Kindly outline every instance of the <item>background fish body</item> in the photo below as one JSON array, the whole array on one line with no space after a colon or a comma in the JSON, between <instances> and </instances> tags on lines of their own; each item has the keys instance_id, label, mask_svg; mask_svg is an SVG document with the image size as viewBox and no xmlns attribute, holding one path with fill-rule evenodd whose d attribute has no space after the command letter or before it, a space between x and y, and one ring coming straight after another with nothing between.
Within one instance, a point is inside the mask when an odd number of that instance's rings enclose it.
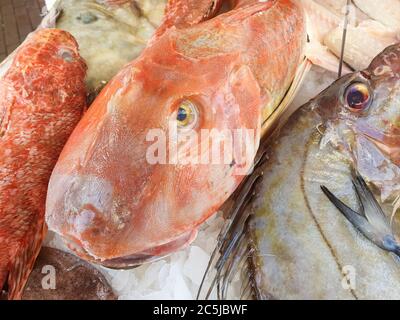
<instances>
[{"instance_id":1,"label":"background fish body","mask_svg":"<svg viewBox=\"0 0 400 320\"><path fill-rule=\"evenodd\" d=\"M339 0L297 0L301 2L307 14L307 29L310 41L307 50L307 55L313 63L333 72L337 72L339 59L342 51L342 45L344 16L348 11L346 38L347 39L344 51L343 59L345 63L343 71L347 74L351 70L362 70L367 68L372 59L390 45L397 43L400 39L400 21L398 17L400 16L400 0L386 0L379 2L372 0L355 1ZM349 7L346 6L350 3Z\"/></svg>"},{"instance_id":2,"label":"background fish body","mask_svg":"<svg viewBox=\"0 0 400 320\"><path fill-rule=\"evenodd\" d=\"M192 241L196 234L196 227L212 214L234 190L244 176L236 174L240 168L247 170L251 165L255 153L250 155L245 164L191 164L187 165L163 164L150 164L145 156L150 143L146 142L146 136L151 129L158 129L167 134L169 121L175 118L180 104L185 98L195 104L198 114L197 133L202 129L253 129L255 133L255 148L258 146L262 118L271 113L281 100L293 79L296 68L302 58L305 39L305 26L302 8L291 0L249 3L194 26L169 28L147 47L139 58L124 68L105 88L80 123L66 146L51 180L47 206L47 221L51 229L63 236L81 257L113 267L127 267L165 255ZM199 147L195 142L192 147Z\"/></svg>"},{"instance_id":3,"label":"background fish body","mask_svg":"<svg viewBox=\"0 0 400 320\"><path fill-rule=\"evenodd\" d=\"M59 12L59 15L54 24L56 28L70 32L78 42L81 56L85 59L88 66L88 71L86 81L89 92L97 94L112 77L118 73L124 65L131 61L139 55L145 47L147 42L162 21L166 0L107 1L83 0L58 0L50 12L49 17Z\"/></svg>"},{"instance_id":4,"label":"background fish body","mask_svg":"<svg viewBox=\"0 0 400 320\"><path fill-rule=\"evenodd\" d=\"M253 251L250 267L254 276L250 280L257 298L296 299L398 299L400 295L399 286L400 276L398 259L365 238L332 204L319 188L324 184L341 200L355 210L359 211L359 200L353 187L351 170L355 167L369 183L386 212L388 220L393 208L392 202L399 194L400 169L397 156L388 151L399 146L400 90L400 45L394 45L376 57L367 70L344 76L295 113L284 128L275 136L267 150L267 160L255 171L255 175L263 174L261 182L256 186L255 194L244 213L255 216L249 222L248 235ZM368 87L372 102L362 110L355 110L349 106L349 90L360 83ZM379 230L381 221L372 221L373 226ZM393 227L398 233L398 220L394 219Z\"/></svg>"},{"instance_id":5,"label":"background fish body","mask_svg":"<svg viewBox=\"0 0 400 320\"><path fill-rule=\"evenodd\" d=\"M10 299L19 298L40 248L45 232L44 218L47 187L51 173L64 144L81 117L86 106L86 93L84 81L86 66L78 53L77 44L71 35L63 31L54 29L45 29L31 34L16 52L14 57L10 61L4 76L0 79L0 179L0 288L5 288Z\"/></svg>"}]
</instances>

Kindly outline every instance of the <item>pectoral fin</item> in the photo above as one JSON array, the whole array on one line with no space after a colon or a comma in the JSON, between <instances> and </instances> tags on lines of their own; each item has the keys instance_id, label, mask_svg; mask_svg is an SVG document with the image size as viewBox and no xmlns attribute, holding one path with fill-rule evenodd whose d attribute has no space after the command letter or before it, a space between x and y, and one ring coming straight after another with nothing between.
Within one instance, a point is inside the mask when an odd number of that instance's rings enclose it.
<instances>
[{"instance_id":1,"label":"pectoral fin","mask_svg":"<svg viewBox=\"0 0 400 320\"><path fill-rule=\"evenodd\" d=\"M369 240L382 249L393 253L400 257L400 245L393 234L388 219L379 204L363 179L357 172L353 179L353 185L360 201L361 212L359 213L349 207L339 199L325 186L321 186L321 189L328 198L351 223L358 230Z\"/></svg>"}]
</instances>

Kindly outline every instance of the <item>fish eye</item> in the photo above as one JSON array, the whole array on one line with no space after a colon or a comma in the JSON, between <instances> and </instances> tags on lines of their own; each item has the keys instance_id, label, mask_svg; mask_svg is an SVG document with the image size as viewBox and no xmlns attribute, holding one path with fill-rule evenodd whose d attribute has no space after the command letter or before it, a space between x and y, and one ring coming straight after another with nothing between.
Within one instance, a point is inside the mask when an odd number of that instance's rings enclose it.
<instances>
[{"instance_id":1,"label":"fish eye","mask_svg":"<svg viewBox=\"0 0 400 320\"><path fill-rule=\"evenodd\" d=\"M89 24L94 22L98 20L98 17L91 12L83 12L85 13L81 13L76 19L80 21L84 24Z\"/></svg>"},{"instance_id":2,"label":"fish eye","mask_svg":"<svg viewBox=\"0 0 400 320\"><path fill-rule=\"evenodd\" d=\"M356 82L349 85L345 92L344 100L346 105L351 111L356 112L360 112L365 110L371 105L372 99L371 92L369 86L364 83L360 82Z\"/></svg>"},{"instance_id":3,"label":"fish eye","mask_svg":"<svg viewBox=\"0 0 400 320\"><path fill-rule=\"evenodd\" d=\"M198 112L197 108L195 104L188 100L183 100L179 105L176 118L178 125L179 128L187 129L191 129L194 128L197 123L198 119Z\"/></svg>"}]
</instances>

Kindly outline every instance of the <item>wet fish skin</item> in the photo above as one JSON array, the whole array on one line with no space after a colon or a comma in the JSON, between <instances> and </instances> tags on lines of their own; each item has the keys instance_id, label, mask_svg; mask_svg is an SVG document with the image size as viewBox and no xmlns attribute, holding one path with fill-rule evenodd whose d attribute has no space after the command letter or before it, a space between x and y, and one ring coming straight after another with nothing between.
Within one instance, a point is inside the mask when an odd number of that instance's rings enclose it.
<instances>
[{"instance_id":1,"label":"wet fish skin","mask_svg":"<svg viewBox=\"0 0 400 320\"><path fill-rule=\"evenodd\" d=\"M146 0L136 1L132 0L112 1L80 0L59 0L48 15L52 15L56 10L60 13L53 26L71 33L79 44L81 56L85 59L88 69L86 81L88 90L93 96L97 95L107 82L121 70L123 66L139 56L156 29L162 22L164 7L167 0ZM151 13L146 7L153 5Z\"/></svg>"},{"instance_id":2,"label":"wet fish skin","mask_svg":"<svg viewBox=\"0 0 400 320\"><path fill-rule=\"evenodd\" d=\"M241 165L150 165L146 159L146 134L150 128L159 128L167 132L168 121L183 96L194 100L200 112L201 124L198 129L227 129L250 128L255 130L257 143L262 119L271 113L281 101L292 81L297 67L302 58L305 37L303 9L291 0L275 1L250 3L192 27L174 27L169 29L146 49L139 58L122 70L101 93L77 128L66 146L51 180L47 205L47 221L51 229L64 237L77 254L86 259L114 267L129 267L170 253L191 242L196 235L196 227L212 214L237 186L243 177L235 174Z\"/></svg>"},{"instance_id":3,"label":"wet fish skin","mask_svg":"<svg viewBox=\"0 0 400 320\"><path fill-rule=\"evenodd\" d=\"M359 199L353 184L352 171L357 171L368 184L382 208L388 222L393 208L393 201L399 195L400 169L398 159L400 108L400 43L389 47L376 57L366 70L346 75L334 83L292 115L285 126L268 139L263 141L257 158L263 159L252 174L239 188L237 192L224 207L227 214L239 208L235 221L243 221L233 226L222 240L220 248L223 266L217 282L226 283L226 275L244 265L250 278L242 278L245 288L258 299L398 299L400 295L399 285L400 277L398 260L382 248L382 244L370 241L342 215L321 190L321 185L328 189L341 201L357 212L362 212ZM367 86L372 101L362 110L354 110L349 107L345 94L355 83ZM369 207L366 211L372 231L378 230L387 233L387 222L375 220L384 216L371 213ZM234 248L243 248L250 259L240 259L234 252L227 252L235 238L239 239ZM399 219L395 217L392 225L395 236L399 234ZM234 261L246 261L240 266ZM211 266L220 264L213 262Z\"/></svg>"},{"instance_id":4,"label":"wet fish skin","mask_svg":"<svg viewBox=\"0 0 400 320\"><path fill-rule=\"evenodd\" d=\"M385 140L386 135L397 140L395 144L399 146L397 121L400 115L398 104L399 94L400 46L396 45L387 49L371 63L370 68L361 73L356 73L339 80L291 118L270 153L271 157L265 166L264 179L259 191L259 195L252 208L256 215L251 227L259 252L256 258L259 270L258 286L264 297L271 295L276 298L347 299L355 298L396 299L400 294L395 283L399 283L398 263L387 253L363 237L336 209L319 189L320 184L326 185L352 207L357 209L358 201L351 182L351 167L355 167L368 182L378 190L378 195L385 200L399 193L400 169L396 163L398 159L390 157L390 153L384 154L380 145L365 138L373 135L384 146L391 148L392 144ZM356 80L368 83L374 96L374 102L364 114L352 114L343 104L344 89ZM347 290L342 285L343 273L345 266L353 267L357 275L355 289ZM322 136L316 129L322 130Z\"/></svg>"},{"instance_id":5,"label":"wet fish skin","mask_svg":"<svg viewBox=\"0 0 400 320\"><path fill-rule=\"evenodd\" d=\"M380 2L370 1L366 1L354 0L354 3L364 12L369 16L390 27L394 28L398 31L400 31L400 2L397 0L384 0Z\"/></svg>"},{"instance_id":6,"label":"wet fish skin","mask_svg":"<svg viewBox=\"0 0 400 320\"><path fill-rule=\"evenodd\" d=\"M9 66L2 65L8 69L0 81L0 244L0 289L6 289L6 297L10 299L19 299L40 248L46 229L44 222L45 204L48 183L51 173L64 144L81 117L86 106L86 91L84 81L86 70L86 65L78 53L77 43L69 33L54 29L44 29L31 34L16 52Z\"/></svg>"},{"instance_id":7,"label":"wet fish skin","mask_svg":"<svg viewBox=\"0 0 400 320\"><path fill-rule=\"evenodd\" d=\"M395 17L399 15L400 11L400 2L397 0L390 0L379 2L372 0L350 1L347 31L346 36L347 41L344 50L344 73L348 73L352 70L362 70L367 68L372 59L385 49L385 48L398 42L400 38L399 29L396 23L386 23L396 21ZM342 44L344 15L347 11L346 7L348 2L347 0L300 0L307 13L307 29L310 40L307 51L307 55L313 63L333 72L337 72L339 60L342 50ZM366 13L370 13L369 17Z\"/></svg>"}]
</instances>

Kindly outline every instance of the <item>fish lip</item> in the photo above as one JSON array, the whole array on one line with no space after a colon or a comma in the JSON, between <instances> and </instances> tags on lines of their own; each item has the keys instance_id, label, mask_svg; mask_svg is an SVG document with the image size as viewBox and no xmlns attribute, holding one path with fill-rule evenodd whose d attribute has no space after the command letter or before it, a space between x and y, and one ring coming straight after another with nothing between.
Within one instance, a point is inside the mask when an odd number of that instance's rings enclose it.
<instances>
[{"instance_id":1,"label":"fish lip","mask_svg":"<svg viewBox=\"0 0 400 320\"><path fill-rule=\"evenodd\" d=\"M400 156L396 156L392 157L391 154L392 153L391 150L394 150L395 152L396 148L396 147L392 147L384 145L385 144L381 142L374 138L367 135L364 135L367 139L375 145L381 152L390 157L394 164L399 165L400 165ZM399 147L397 147L397 149L399 149Z\"/></svg>"},{"instance_id":2,"label":"fish lip","mask_svg":"<svg viewBox=\"0 0 400 320\"><path fill-rule=\"evenodd\" d=\"M56 174L52 184L53 192L51 201L47 201L47 212L46 219L51 231L57 233L74 253L87 261L110 268L121 269L129 269L141 264L159 259L179 249L188 242L194 241L194 235L179 245L160 250L163 245L170 245L187 233L192 234L198 224L181 224L161 235L157 233L148 236L139 229L134 227L134 223L131 219L132 213L143 214L144 210L131 211L130 207L113 205L120 203L127 203L123 201L119 202L118 198L112 197L113 191L112 185L105 184L103 180L97 179L92 174L88 179L85 175L81 175L79 180L75 180L75 175L69 174ZM112 218L114 212L120 213L123 211L118 220ZM94 212L90 215L83 215L85 211ZM133 241L129 235L136 232L138 236L132 235ZM99 199L99 189L103 196ZM110 197L108 201L105 197Z\"/></svg>"},{"instance_id":3,"label":"fish lip","mask_svg":"<svg viewBox=\"0 0 400 320\"><path fill-rule=\"evenodd\" d=\"M93 261L93 262L109 269L120 270L128 270L136 268L144 264L154 262L159 260L167 256L167 254L160 256L155 256L143 254L138 254L130 255L118 258L115 258L102 261Z\"/></svg>"},{"instance_id":4,"label":"fish lip","mask_svg":"<svg viewBox=\"0 0 400 320\"><path fill-rule=\"evenodd\" d=\"M109 259L97 262L97 261L94 262L102 265L102 266L113 269L130 269L135 268L143 264L153 262L161 259L185 247L194 241L197 235L197 229L195 229L187 232L177 237L177 238L159 246L145 250L141 252L137 253L116 258ZM169 248L166 251L165 248Z\"/></svg>"},{"instance_id":5,"label":"fish lip","mask_svg":"<svg viewBox=\"0 0 400 320\"><path fill-rule=\"evenodd\" d=\"M68 248L71 251L76 255L85 260L91 262L96 259L96 257L92 255L89 251L85 249L84 244L84 243L74 236L70 234L66 235L61 232L61 231L52 229L52 231L57 234L61 238L63 242Z\"/></svg>"},{"instance_id":6,"label":"fish lip","mask_svg":"<svg viewBox=\"0 0 400 320\"><path fill-rule=\"evenodd\" d=\"M360 134L369 141L381 152L391 160L395 165L400 165L400 147L392 145L385 144L383 140L386 138L391 139L396 139L396 138L400 140L400 136L392 133L386 132L381 132L377 130L368 126L361 125L357 125L354 131L354 135ZM398 150L396 153L396 148Z\"/></svg>"},{"instance_id":7,"label":"fish lip","mask_svg":"<svg viewBox=\"0 0 400 320\"><path fill-rule=\"evenodd\" d=\"M137 253L128 254L123 256L110 258L103 258L95 256L86 249L84 243L75 237L74 236L62 237L67 246L77 255L86 260L110 269L123 270L133 269L143 264L154 262L163 258L178 250L183 248L193 242L197 235L197 229L193 229L180 235L176 238L168 242L153 248L146 249Z\"/></svg>"}]
</instances>

